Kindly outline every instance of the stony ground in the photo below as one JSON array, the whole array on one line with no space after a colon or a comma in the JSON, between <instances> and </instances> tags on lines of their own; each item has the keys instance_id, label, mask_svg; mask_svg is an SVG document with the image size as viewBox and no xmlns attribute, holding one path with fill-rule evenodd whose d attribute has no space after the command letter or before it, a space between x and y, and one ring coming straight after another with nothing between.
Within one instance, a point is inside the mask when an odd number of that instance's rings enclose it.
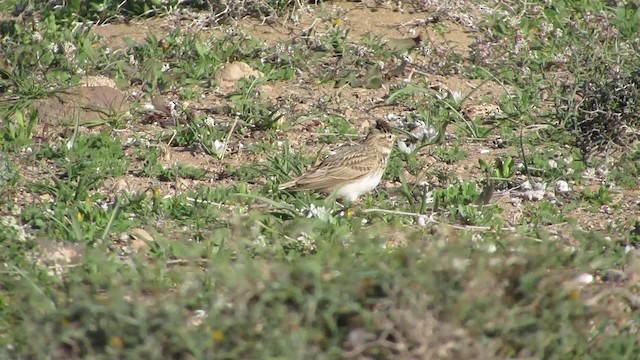
<instances>
[{"instance_id":1,"label":"stony ground","mask_svg":"<svg viewBox=\"0 0 640 360\"><path fill-rule=\"evenodd\" d=\"M277 16L224 17L224 13L180 8L147 17L85 24L85 32L37 25L4 42L25 47L42 58L31 61L18 46L2 67L3 114L0 162L3 268L0 280L0 341L8 357L28 357L42 351L51 357L226 358L276 357L297 358L635 358L639 355L637 285L640 147L631 139L585 157L576 138L592 138L566 129L571 114L615 113L618 108L580 109L591 100L588 88L576 91L585 71L577 61L582 48L620 60L618 72L603 76L600 85L626 71L638 56L630 45L638 42L623 12L533 4L412 3L407 5L341 1L295 6ZM316 193L289 194L276 187L337 148L359 140L373 122L381 118L419 139L401 137L379 189L345 209ZM616 52L610 48L612 39L595 36L590 47L579 36L604 29L618 32ZM5 12L2 21L29 21ZM632 123L624 123L625 134L639 133Z\"/></svg>"}]
</instances>

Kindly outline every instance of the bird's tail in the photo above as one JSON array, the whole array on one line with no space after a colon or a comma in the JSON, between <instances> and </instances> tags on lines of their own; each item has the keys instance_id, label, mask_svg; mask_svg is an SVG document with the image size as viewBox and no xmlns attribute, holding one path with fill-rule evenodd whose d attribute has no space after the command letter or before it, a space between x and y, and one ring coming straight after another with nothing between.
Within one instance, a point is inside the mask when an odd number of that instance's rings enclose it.
<instances>
[{"instance_id":1,"label":"bird's tail","mask_svg":"<svg viewBox=\"0 0 640 360\"><path fill-rule=\"evenodd\" d=\"M297 180L293 180L288 182L280 184L278 187L279 190L283 190L286 189L291 188L297 185Z\"/></svg>"}]
</instances>

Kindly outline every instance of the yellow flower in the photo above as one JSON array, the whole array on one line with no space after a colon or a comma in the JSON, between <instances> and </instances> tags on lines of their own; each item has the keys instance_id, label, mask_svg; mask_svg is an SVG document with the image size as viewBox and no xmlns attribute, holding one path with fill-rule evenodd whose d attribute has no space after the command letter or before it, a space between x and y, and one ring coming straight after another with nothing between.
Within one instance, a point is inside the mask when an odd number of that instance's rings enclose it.
<instances>
[{"instance_id":1,"label":"yellow flower","mask_svg":"<svg viewBox=\"0 0 640 360\"><path fill-rule=\"evenodd\" d=\"M332 22L332 26L335 27L340 26L341 22L341 20L336 18L336 20L335 18Z\"/></svg>"},{"instance_id":2,"label":"yellow flower","mask_svg":"<svg viewBox=\"0 0 640 360\"><path fill-rule=\"evenodd\" d=\"M167 51L170 47L169 42L163 39L159 43L163 51Z\"/></svg>"},{"instance_id":3,"label":"yellow flower","mask_svg":"<svg viewBox=\"0 0 640 360\"><path fill-rule=\"evenodd\" d=\"M111 336L110 339L110 344L115 347L120 348L122 348L124 344L121 336Z\"/></svg>"},{"instance_id":4,"label":"yellow flower","mask_svg":"<svg viewBox=\"0 0 640 360\"><path fill-rule=\"evenodd\" d=\"M579 299L579 292L576 290L571 290L568 294L568 296L569 300L574 301L580 300Z\"/></svg>"},{"instance_id":5,"label":"yellow flower","mask_svg":"<svg viewBox=\"0 0 640 360\"><path fill-rule=\"evenodd\" d=\"M211 332L211 337L213 341L217 342L221 341L224 337L224 334L219 330L215 330Z\"/></svg>"},{"instance_id":6,"label":"yellow flower","mask_svg":"<svg viewBox=\"0 0 640 360\"><path fill-rule=\"evenodd\" d=\"M81 212L79 210L76 214L77 220L80 222L84 221L83 220L83 216Z\"/></svg>"}]
</instances>

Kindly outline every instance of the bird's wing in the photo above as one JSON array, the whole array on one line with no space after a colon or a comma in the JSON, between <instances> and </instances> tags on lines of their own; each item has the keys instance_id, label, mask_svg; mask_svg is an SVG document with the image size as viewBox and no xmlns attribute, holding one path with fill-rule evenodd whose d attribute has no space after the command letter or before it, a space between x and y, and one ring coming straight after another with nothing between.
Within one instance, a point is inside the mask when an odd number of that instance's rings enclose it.
<instances>
[{"instance_id":1,"label":"bird's wing","mask_svg":"<svg viewBox=\"0 0 640 360\"><path fill-rule=\"evenodd\" d=\"M333 155L329 157L313 169L297 178L287 183L280 185L281 189L289 188L296 190L329 189L344 183L353 181L368 174L374 170L377 164L374 156L363 151L358 147L344 152Z\"/></svg>"}]
</instances>

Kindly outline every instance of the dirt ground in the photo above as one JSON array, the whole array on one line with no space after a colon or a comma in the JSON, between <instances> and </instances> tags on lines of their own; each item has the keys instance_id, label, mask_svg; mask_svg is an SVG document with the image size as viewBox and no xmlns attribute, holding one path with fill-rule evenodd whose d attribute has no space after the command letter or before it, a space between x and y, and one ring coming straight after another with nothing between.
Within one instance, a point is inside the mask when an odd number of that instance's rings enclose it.
<instances>
[{"instance_id":1,"label":"dirt ground","mask_svg":"<svg viewBox=\"0 0 640 360\"><path fill-rule=\"evenodd\" d=\"M440 21L446 31L434 31L428 20L438 12L413 12L381 7L368 7L365 3L345 2L327 2L322 12L298 12L286 18L272 21L263 21L247 18L238 21L237 25L244 29L253 37L273 45L305 30L326 31L328 24L318 16L331 16L350 31L350 39L359 39L367 32L389 39L410 38L424 32L424 40L452 49L464 58L478 35L472 24L459 19L455 21L449 18ZM329 111L349 120L353 128L363 135L371 119L387 117L390 113L401 114L403 110L387 106L375 106L389 90L383 88L374 90L347 86L337 88L312 82L302 73L288 81L272 81L260 89L261 94L276 104L283 99L296 99L295 106L286 107L286 116L295 119L293 129L277 134L279 140L287 139L293 149L302 144L309 153L330 150L317 143L317 133L308 130L308 124L321 118L307 116L306 111L320 97L331 99ZM202 183L225 185L234 180L224 176L225 167L264 161L264 156L239 151L240 141L244 146L263 140L255 133L229 145L230 152L222 160L192 149L163 146L161 162L168 166L178 162L205 170L208 178L200 181L183 179L177 182L167 182L135 176L131 171L121 178L108 179L100 191L142 191L152 186L168 196ZM178 26L185 31L213 37L223 36L222 27L211 26L210 15L199 15L175 13L169 16L96 26L92 30L114 50L125 46L125 37L140 42L152 35L161 39ZM470 80L455 76L448 77L415 72L410 76L426 78L429 84L463 95L471 94L462 111L490 111L497 107L495 100L510 89L492 81ZM490 162L504 150L495 146L497 134L483 139L460 139L466 154L465 158L450 165L439 162L432 156L429 147L420 152L430 170L451 170L462 179L480 179L483 175L477 165L480 158ZM604 231L616 221L638 218L637 201L640 191L623 191L619 194L620 208L614 212L606 208L596 213L575 209L569 215L576 217L583 228L590 231ZM155 138L157 134L172 131L153 124L144 124L133 118L126 127L116 132L123 140L142 137ZM497 192L491 201L502 208L506 223L515 225L522 216L522 208L512 204L510 194ZM217 91L206 93L204 97L182 105L196 108L211 108L227 101ZM46 176L47 164L22 164L20 169L23 176L37 178ZM447 127L447 140L442 146L452 146L452 139L456 139L455 124ZM141 94L141 89L134 86L123 90L130 100L133 93ZM554 226L548 231L562 237L563 224ZM599 185L600 178L585 182L584 186ZM27 202L47 199L29 199L30 194L22 194ZM39 128L39 131L63 131L54 127L50 129ZM138 98L132 101L148 102L150 99ZM165 93L164 97L173 98L172 93ZM82 131L100 131L98 127ZM390 188L399 184L382 184ZM134 164L134 170L142 164Z\"/></svg>"},{"instance_id":2,"label":"dirt ground","mask_svg":"<svg viewBox=\"0 0 640 360\"><path fill-rule=\"evenodd\" d=\"M332 84L314 65L332 70L342 65L329 56L309 66L293 66L290 80L269 80L258 86L256 98L278 110L284 121L265 130L228 111L213 111L230 104L235 82L221 75L234 64L212 64L213 82L193 78L194 88L160 87L154 95L134 77L143 72L138 62L128 81L88 71L82 83L33 102L38 117L33 144L8 154L21 179L11 190L15 209L44 208L41 216L61 223L72 236L75 224L81 223L76 237L90 240L76 243L54 233L36 237L35 247L23 251L58 280L27 279L22 271L11 276L16 285L1 293L19 316L5 317L26 329L21 333L0 325L0 341L15 334L44 333L36 339L73 345L71 331L92 340L94 328L111 331L109 316L115 324L126 318L126 331L100 332L112 348L121 348L131 338L162 352L159 340L184 339L193 332L158 334L148 324L173 331L183 325L179 317L190 318L186 332L197 328L214 349L255 341L255 349L285 347L292 343L274 342L299 326L326 327L317 333L347 340L335 346L348 358L381 358L388 354L412 354L398 358L465 358L464 354L496 354L525 360L529 354L584 353L601 340L622 348L621 335L634 341L636 298L640 253L629 240L629 225L640 218L640 189L608 188L606 206L584 200L583 189L597 193L605 183L607 168L587 169L580 180L568 182L569 192L554 191L556 181L546 174L545 202L525 197L527 177L514 170L484 205L464 204L457 207L479 217L489 212L491 221L452 219L456 210L419 210L402 196L405 183L438 191L461 182L483 184L487 176L478 163L512 156L517 169L527 163L520 150L544 153L553 148L559 163L572 148L549 144L520 146L507 128L519 133L521 125L508 123L499 106L520 90L496 81L430 72L437 49L467 65L482 33L477 30L487 14L467 1L423 1L441 6L414 11L374 0L328 1L263 21L248 17L218 26L213 12L173 9L164 15L92 26L92 30L113 53L155 37L160 46L145 51L160 51L162 40L178 28L208 41L228 41L230 34L258 39L274 49L307 33L311 43L338 26L348 32L348 43L356 49L364 36L380 36L387 48L396 42L422 40L408 60L390 56L379 57L384 81L381 89ZM439 143L420 148L418 170L395 148L387 175L377 187L390 195L382 202L374 195L350 209L336 209L335 223L310 212L322 200L291 196L283 193L267 193L268 174L251 178L233 169L255 170L265 163L275 168L272 151L304 152L305 161L328 154L337 147L359 140L377 119L397 120L424 111L421 94L406 103L387 100L393 89L409 83L465 100L445 109L445 100L430 108L438 115L455 114ZM117 137L104 151L117 152L123 146L126 174L103 179L88 201L73 193L77 176L68 175L76 160L44 158L49 146L64 150L78 133ZM185 122L226 142L222 155L207 153L190 137L188 147L173 146ZM203 177L162 180L156 173L177 168L177 163L204 171ZM19 292L24 288L58 307L49 313L28 311L38 303ZM213 188L211 207L175 196ZM68 315L76 305L97 303L105 308L78 320ZM525 136L543 135L544 125L536 123L540 109L530 109L534 124L521 129ZM306 351L321 349L324 339L309 332ZM62 194L75 202L55 219L51 205L65 205ZM60 192L39 189L59 179L71 185ZM488 136L471 137L468 123L491 130ZM109 209L89 222L83 207ZM220 191L239 182L250 191ZM18 217L0 208L0 215L18 224ZM370 336L368 327L383 329L377 340ZM600 234L593 243L579 230ZM152 156L156 147L158 166L144 162ZM393 76L386 76L406 61L409 65ZM348 122L350 134L332 124ZM77 152L59 152L77 160L83 148ZM624 252L630 255L628 263L616 259ZM17 228L26 239L28 227ZM615 251L601 245L603 237ZM138 201L144 209L133 213ZM168 108L171 101L181 112ZM157 202L156 193L168 201ZM396 352L382 352L387 345Z\"/></svg>"}]
</instances>

